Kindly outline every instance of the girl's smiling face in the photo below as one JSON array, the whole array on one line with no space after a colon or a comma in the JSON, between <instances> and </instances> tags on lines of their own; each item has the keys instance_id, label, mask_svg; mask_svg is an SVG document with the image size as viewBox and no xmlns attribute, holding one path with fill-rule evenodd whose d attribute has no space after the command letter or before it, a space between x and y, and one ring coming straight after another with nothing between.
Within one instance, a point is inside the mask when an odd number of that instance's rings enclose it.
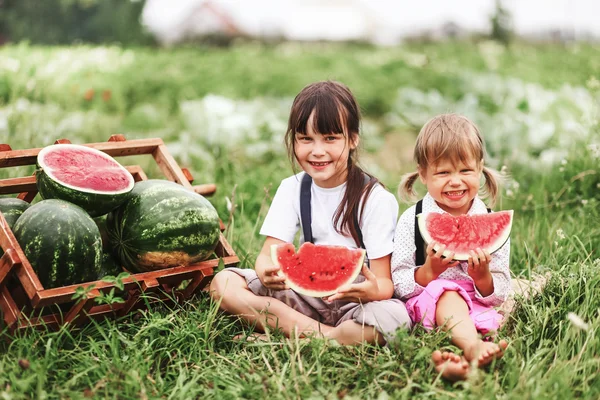
<instances>
[{"instance_id":1,"label":"girl's smiling face","mask_svg":"<svg viewBox=\"0 0 600 400\"><path fill-rule=\"evenodd\" d=\"M466 214L470 208L473 200L478 194L483 165L483 161L477 161L474 157L470 157L462 161L458 160L455 162L449 159L441 159L435 164L428 166L426 170L420 170L419 175L421 180L426 186L429 193L434 199L440 208L449 213L456 216Z\"/></svg>"},{"instance_id":2,"label":"girl's smiling face","mask_svg":"<svg viewBox=\"0 0 600 400\"><path fill-rule=\"evenodd\" d=\"M306 127L306 133L296 132L295 136L294 153L297 160L303 170L311 176L315 184L324 188L332 188L343 184L347 178L347 173L348 161L350 150L355 149L358 144L358 135L353 135L355 141L350 141L347 136L341 133L328 133L322 134L314 131L312 120L314 113L308 120Z\"/></svg>"}]
</instances>

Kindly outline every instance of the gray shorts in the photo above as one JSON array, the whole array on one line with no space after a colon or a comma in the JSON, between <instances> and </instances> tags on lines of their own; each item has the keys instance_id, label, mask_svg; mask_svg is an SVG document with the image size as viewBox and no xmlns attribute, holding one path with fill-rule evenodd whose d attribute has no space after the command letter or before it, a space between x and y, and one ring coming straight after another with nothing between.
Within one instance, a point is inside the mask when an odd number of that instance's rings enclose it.
<instances>
[{"instance_id":1,"label":"gray shorts","mask_svg":"<svg viewBox=\"0 0 600 400\"><path fill-rule=\"evenodd\" d=\"M388 341L394 339L397 328L410 329L412 323L404 303L398 299L393 298L388 300L374 301L363 304L341 300L326 302L322 299L299 294L292 290L274 290L266 288L258 278L256 272L252 269L228 268L226 269L244 277L249 289L254 295L271 297L281 301L295 310L325 325L336 326L347 320L352 320L359 324L375 327ZM364 277L360 275L354 283L363 281Z\"/></svg>"}]
</instances>

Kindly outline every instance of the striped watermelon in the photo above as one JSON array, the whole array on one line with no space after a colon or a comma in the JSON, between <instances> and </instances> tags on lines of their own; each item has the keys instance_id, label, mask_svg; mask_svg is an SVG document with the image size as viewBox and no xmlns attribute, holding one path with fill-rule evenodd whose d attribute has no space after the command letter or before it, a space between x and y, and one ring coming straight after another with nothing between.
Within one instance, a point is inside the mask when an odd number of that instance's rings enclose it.
<instances>
[{"instance_id":1,"label":"striped watermelon","mask_svg":"<svg viewBox=\"0 0 600 400\"><path fill-rule=\"evenodd\" d=\"M39 153L37 159L36 181L38 191L43 199L59 199L68 201L81 207L93 217L103 215L117 207L125 201L134 184L134 180L131 174L112 157L101 151L85 146L69 144L58 144L45 147Z\"/></svg>"},{"instance_id":2,"label":"striped watermelon","mask_svg":"<svg viewBox=\"0 0 600 400\"><path fill-rule=\"evenodd\" d=\"M219 240L220 228L218 214L210 202L200 195L173 182L162 180L149 180L136 183L129 199L120 207L108 214L106 223L111 247L124 267L131 272L143 272L182 265L187 265L204 260L211 256Z\"/></svg>"},{"instance_id":3,"label":"striped watermelon","mask_svg":"<svg viewBox=\"0 0 600 400\"><path fill-rule=\"evenodd\" d=\"M0 198L0 211L3 215L7 222L9 227L12 228L17 220L25 210L32 206L27 202L17 198Z\"/></svg>"},{"instance_id":4,"label":"striped watermelon","mask_svg":"<svg viewBox=\"0 0 600 400\"><path fill-rule=\"evenodd\" d=\"M92 218L81 208L65 201L52 199L41 201L27 209L16 222L13 231L18 242L45 289L95 280L102 263L101 237L97 227Z\"/></svg>"},{"instance_id":5,"label":"striped watermelon","mask_svg":"<svg viewBox=\"0 0 600 400\"><path fill-rule=\"evenodd\" d=\"M17 198L0 198L0 211L3 215L7 222L8 226L11 230L18 219L25 210L30 207L30 203L24 201ZM5 253L0 247L0 257Z\"/></svg>"}]
</instances>

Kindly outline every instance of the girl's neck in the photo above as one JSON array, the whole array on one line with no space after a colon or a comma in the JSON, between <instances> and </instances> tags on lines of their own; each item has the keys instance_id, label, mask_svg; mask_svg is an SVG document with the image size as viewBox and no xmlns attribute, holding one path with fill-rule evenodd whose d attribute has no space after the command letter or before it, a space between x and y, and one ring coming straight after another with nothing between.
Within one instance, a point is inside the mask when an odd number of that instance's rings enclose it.
<instances>
[{"instance_id":1,"label":"girl's neck","mask_svg":"<svg viewBox=\"0 0 600 400\"><path fill-rule=\"evenodd\" d=\"M473 199L464 207L460 209L457 209L449 208L445 206L434 200L437 206L443 210L444 211L454 216L466 215L472 207L473 205L474 199Z\"/></svg>"}]
</instances>

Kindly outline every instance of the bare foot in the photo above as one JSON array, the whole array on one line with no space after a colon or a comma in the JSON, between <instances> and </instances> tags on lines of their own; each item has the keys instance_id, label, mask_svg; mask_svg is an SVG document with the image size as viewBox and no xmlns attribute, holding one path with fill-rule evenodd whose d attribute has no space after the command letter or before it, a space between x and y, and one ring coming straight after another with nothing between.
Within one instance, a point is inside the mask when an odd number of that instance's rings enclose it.
<instances>
[{"instance_id":1,"label":"bare foot","mask_svg":"<svg viewBox=\"0 0 600 400\"><path fill-rule=\"evenodd\" d=\"M498 343L491 342L479 341L464 351L465 358L470 362L476 360L478 368L487 365L495 359L499 359L503 356L504 352L508 345L507 341L502 340Z\"/></svg>"},{"instance_id":2,"label":"bare foot","mask_svg":"<svg viewBox=\"0 0 600 400\"><path fill-rule=\"evenodd\" d=\"M432 353L432 361L434 362L436 371L441 372L442 377L453 382L466 379L469 372L469 364L465 358L451 352L442 352L437 350Z\"/></svg>"}]
</instances>

